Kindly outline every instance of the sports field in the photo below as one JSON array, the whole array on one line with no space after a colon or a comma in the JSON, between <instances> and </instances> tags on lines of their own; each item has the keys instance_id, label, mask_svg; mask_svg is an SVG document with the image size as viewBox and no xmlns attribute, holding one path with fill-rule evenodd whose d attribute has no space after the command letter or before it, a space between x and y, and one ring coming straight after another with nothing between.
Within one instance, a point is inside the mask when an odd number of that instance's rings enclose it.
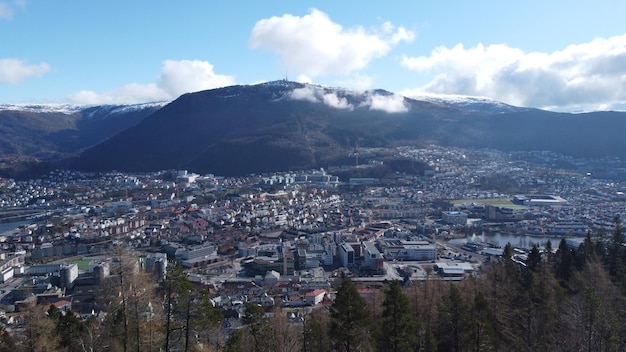
<instances>
[{"instance_id":1,"label":"sports field","mask_svg":"<svg viewBox=\"0 0 626 352\"><path fill-rule=\"evenodd\" d=\"M79 270L81 270L85 271L89 270L89 265L91 262L91 260L85 259L76 259L78 260L73 260L72 262L77 264Z\"/></svg>"},{"instance_id":2,"label":"sports field","mask_svg":"<svg viewBox=\"0 0 626 352\"><path fill-rule=\"evenodd\" d=\"M488 205L491 205L502 208L506 208L516 210L525 209L529 208L526 206L514 204L509 200L507 199L461 199L457 200L453 200L452 202L454 205L458 205L466 203L480 203Z\"/></svg>"}]
</instances>

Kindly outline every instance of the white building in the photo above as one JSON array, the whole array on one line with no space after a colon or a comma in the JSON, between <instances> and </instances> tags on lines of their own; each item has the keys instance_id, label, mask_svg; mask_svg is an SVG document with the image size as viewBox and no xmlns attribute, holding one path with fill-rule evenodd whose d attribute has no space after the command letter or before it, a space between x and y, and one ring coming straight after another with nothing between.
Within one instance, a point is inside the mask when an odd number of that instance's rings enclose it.
<instances>
[{"instance_id":1,"label":"white building","mask_svg":"<svg viewBox=\"0 0 626 352\"><path fill-rule=\"evenodd\" d=\"M339 256L342 266L346 267L350 267L354 265L355 263L355 252L354 248L350 245L346 243L342 243L338 248Z\"/></svg>"},{"instance_id":2,"label":"white building","mask_svg":"<svg viewBox=\"0 0 626 352\"><path fill-rule=\"evenodd\" d=\"M467 225L467 221L468 217L467 214L459 211L446 211L442 212L442 221L447 224L464 226Z\"/></svg>"},{"instance_id":3,"label":"white building","mask_svg":"<svg viewBox=\"0 0 626 352\"><path fill-rule=\"evenodd\" d=\"M363 249L364 265L370 268L375 269L379 269L383 267L383 256L376 246L375 242L367 241L362 242Z\"/></svg>"}]
</instances>

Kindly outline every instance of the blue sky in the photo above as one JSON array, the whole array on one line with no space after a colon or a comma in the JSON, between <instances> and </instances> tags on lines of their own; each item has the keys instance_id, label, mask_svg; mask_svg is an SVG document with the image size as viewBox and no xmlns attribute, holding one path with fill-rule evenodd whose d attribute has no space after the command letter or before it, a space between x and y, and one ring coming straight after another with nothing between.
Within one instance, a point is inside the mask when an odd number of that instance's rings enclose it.
<instances>
[{"instance_id":1,"label":"blue sky","mask_svg":"<svg viewBox=\"0 0 626 352\"><path fill-rule=\"evenodd\" d=\"M538 107L559 111L626 110L626 2L602 0L588 1L395 1L209 1L100 1L0 0L0 103L69 103L80 104L131 103L174 99L182 93L236 84L251 84L285 78L323 85L360 89L383 89L408 96L443 94L481 96L520 106Z\"/></svg>"}]
</instances>

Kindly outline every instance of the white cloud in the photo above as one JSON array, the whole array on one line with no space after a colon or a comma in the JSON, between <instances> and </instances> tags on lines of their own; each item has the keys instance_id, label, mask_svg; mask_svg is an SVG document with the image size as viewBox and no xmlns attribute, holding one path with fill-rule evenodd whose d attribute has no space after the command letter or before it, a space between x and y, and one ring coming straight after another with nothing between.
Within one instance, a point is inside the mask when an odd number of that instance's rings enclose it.
<instances>
[{"instance_id":1,"label":"white cloud","mask_svg":"<svg viewBox=\"0 0 626 352\"><path fill-rule=\"evenodd\" d=\"M306 87L294 89L291 93L291 98L297 100L304 100L312 102L320 102L320 100L317 95L317 90L311 87L307 86L304 86Z\"/></svg>"},{"instance_id":2,"label":"white cloud","mask_svg":"<svg viewBox=\"0 0 626 352\"><path fill-rule=\"evenodd\" d=\"M175 98L185 93L198 91L228 86L235 84L235 78L231 76L215 74L214 70L214 66L208 62L196 60L183 60L179 61L171 60L164 61L160 76L157 81L158 87L169 93L171 97Z\"/></svg>"},{"instance_id":3,"label":"white cloud","mask_svg":"<svg viewBox=\"0 0 626 352\"><path fill-rule=\"evenodd\" d=\"M0 83L6 83L17 84L31 77L40 77L50 70L50 66L44 62L37 64L29 64L21 60L12 58L5 59L0 59Z\"/></svg>"},{"instance_id":4,"label":"white cloud","mask_svg":"<svg viewBox=\"0 0 626 352\"><path fill-rule=\"evenodd\" d=\"M340 97L334 92L328 93L321 88L309 86L304 86L306 87L294 89L291 93L291 98L297 100L304 100L316 103L323 103L331 107L339 109L353 109L353 106L348 102L346 98Z\"/></svg>"},{"instance_id":5,"label":"white cloud","mask_svg":"<svg viewBox=\"0 0 626 352\"><path fill-rule=\"evenodd\" d=\"M106 104L132 104L140 102L161 101L167 101L172 100L171 96L164 90L160 88L155 84L143 84L131 83L120 88L103 93L99 93L87 90L83 90L73 93L68 96L68 100L72 103L89 105Z\"/></svg>"},{"instance_id":6,"label":"white cloud","mask_svg":"<svg viewBox=\"0 0 626 352\"><path fill-rule=\"evenodd\" d=\"M186 93L222 87L235 84L235 78L231 76L216 74L213 65L206 61L194 60L164 60L161 71L155 83L142 84L138 83L131 83L119 88L103 93L85 90L70 94L68 98L72 103L81 104L129 104L141 102L174 100L179 96Z\"/></svg>"},{"instance_id":7,"label":"white cloud","mask_svg":"<svg viewBox=\"0 0 626 352\"><path fill-rule=\"evenodd\" d=\"M349 103L346 97L341 97L335 92L329 92L320 87L312 86L306 86L302 88L294 89L291 93L290 98L298 100L304 100L316 103L322 103L334 108L341 109L354 109L353 105ZM378 110L390 113L398 113L408 111L408 107L404 104L404 97L399 95L386 95L367 93L362 93L366 95L366 99L359 107L369 108L371 110Z\"/></svg>"},{"instance_id":8,"label":"white cloud","mask_svg":"<svg viewBox=\"0 0 626 352\"><path fill-rule=\"evenodd\" d=\"M336 108L341 109L353 109L353 106L349 103L348 102L346 98L342 97L338 97L336 94L332 93L328 93L323 95L322 100L326 105Z\"/></svg>"},{"instance_id":9,"label":"white cloud","mask_svg":"<svg viewBox=\"0 0 626 352\"><path fill-rule=\"evenodd\" d=\"M296 81L296 82L303 83L309 83L309 84L313 83L312 79L306 75L302 74L301 74L297 76Z\"/></svg>"},{"instance_id":10,"label":"white cloud","mask_svg":"<svg viewBox=\"0 0 626 352\"><path fill-rule=\"evenodd\" d=\"M330 19L328 15L316 9L312 9L309 14L301 17L288 14L278 17L272 17L258 21L252 30L249 42L250 47L254 49L266 49L277 53L282 57L287 70L311 77L333 74L347 75L351 73L365 68L372 60L386 55L392 47L402 41L411 41L415 37L412 32L402 27L397 28L389 23L384 23L381 27L368 30L362 27L344 28Z\"/></svg>"},{"instance_id":11,"label":"white cloud","mask_svg":"<svg viewBox=\"0 0 626 352\"><path fill-rule=\"evenodd\" d=\"M532 52L526 53L519 49L500 44L485 46L481 44L471 48L465 48L461 43L452 48L440 47L432 51L429 56L411 57L402 58L402 66L420 73L434 74L434 78L427 84L412 91L408 90L402 93L408 96L425 92L485 96L515 105L545 108L564 111L591 110L599 107L612 108L623 106L626 101L626 34L605 39L597 39L587 43L571 45L562 50L549 53Z\"/></svg>"},{"instance_id":12,"label":"white cloud","mask_svg":"<svg viewBox=\"0 0 626 352\"><path fill-rule=\"evenodd\" d=\"M368 101L367 105L369 106L370 110L378 110L390 113L394 113L407 112L408 108L404 103L404 97L399 95L387 95L373 94L368 97Z\"/></svg>"},{"instance_id":13,"label":"white cloud","mask_svg":"<svg viewBox=\"0 0 626 352\"><path fill-rule=\"evenodd\" d=\"M372 88L374 79L371 76L362 74L351 75L351 76L344 80L338 80L338 86L350 88L358 90L366 90Z\"/></svg>"},{"instance_id":14,"label":"white cloud","mask_svg":"<svg viewBox=\"0 0 626 352\"><path fill-rule=\"evenodd\" d=\"M13 13L12 8L6 3L0 3L0 19L12 19Z\"/></svg>"}]
</instances>

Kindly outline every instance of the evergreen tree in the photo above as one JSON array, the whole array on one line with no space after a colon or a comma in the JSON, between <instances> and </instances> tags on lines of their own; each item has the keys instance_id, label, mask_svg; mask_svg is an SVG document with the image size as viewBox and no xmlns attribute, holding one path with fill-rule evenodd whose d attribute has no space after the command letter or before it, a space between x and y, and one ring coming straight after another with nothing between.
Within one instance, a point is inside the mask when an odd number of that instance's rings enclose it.
<instances>
[{"instance_id":1,"label":"evergreen tree","mask_svg":"<svg viewBox=\"0 0 626 352\"><path fill-rule=\"evenodd\" d=\"M542 261L541 254L537 246L535 245L534 244L531 250L528 255L526 263L527 267L530 271L537 272L539 269Z\"/></svg>"},{"instance_id":2,"label":"evergreen tree","mask_svg":"<svg viewBox=\"0 0 626 352\"><path fill-rule=\"evenodd\" d=\"M371 318L370 313L366 306L367 303L364 298L360 296L354 283L348 278L343 280L341 285L337 292L335 300L330 309L331 318L329 334L331 340L334 344L336 350L346 352L368 350L370 346L369 336L371 331Z\"/></svg>"},{"instance_id":3,"label":"evergreen tree","mask_svg":"<svg viewBox=\"0 0 626 352\"><path fill-rule=\"evenodd\" d=\"M16 347L15 342L9 333L2 324L1 326L0 324L0 352L14 352L16 351Z\"/></svg>"},{"instance_id":4,"label":"evergreen tree","mask_svg":"<svg viewBox=\"0 0 626 352\"><path fill-rule=\"evenodd\" d=\"M410 310L408 297L402 291L399 281L393 280L385 291L385 298L383 304L383 311L382 316L379 322L379 330L380 332L378 340L379 351L412 351L417 344L417 337L415 334L415 320Z\"/></svg>"},{"instance_id":5,"label":"evergreen tree","mask_svg":"<svg viewBox=\"0 0 626 352\"><path fill-rule=\"evenodd\" d=\"M471 323L469 309L462 297L459 290L455 285L451 285L449 289L449 293L445 296L439 310L439 350L446 351L453 351L458 352L470 345L471 331Z\"/></svg>"},{"instance_id":6,"label":"evergreen tree","mask_svg":"<svg viewBox=\"0 0 626 352\"><path fill-rule=\"evenodd\" d=\"M575 262L576 267L579 271L583 269L586 264L591 260L595 258L594 244L591 238L591 231L588 231L586 236L584 240L575 252L576 264Z\"/></svg>"},{"instance_id":7,"label":"evergreen tree","mask_svg":"<svg viewBox=\"0 0 626 352\"><path fill-rule=\"evenodd\" d=\"M573 267L574 259L572 254L572 250L568 246L564 237L560 242L559 246L556 253L555 260L555 271L556 277L566 282L570 279L573 271Z\"/></svg>"},{"instance_id":8,"label":"evergreen tree","mask_svg":"<svg viewBox=\"0 0 626 352\"><path fill-rule=\"evenodd\" d=\"M57 334L53 333L55 326L54 321L48 318L46 312L38 308L41 307L31 307L25 314L26 323L23 330L23 337L21 343L21 351L28 352L51 352L62 351L65 349L61 347L59 345L60 340Z\"/></svg>"},{"instance_id":9,"label":"evergreen tree","mask_svg":"<svg viewBox=\"0 0 626 352\"><path fill-rule=\"evenodd\" d=\"M265 312L260 306L249 302L245 302L245 313L243 318L243 322L247 327L247 331L251 337L254 347L253 352L272 352L276 350L275 341L268 318L266 317Z\"/></svg>"},{"instance_id":10,"label":"evergreen tree","mask_svg":"<svg viewBox=\"0 0 626 352\"><path fill-rule=\"evenodd\" d=\"M614 222L615 228L613 232L610 248L608 260L609 268L609 272L612 278L617 282L621 281L624 276L626 269L624 263L624 256L625 252L624 247L624 235L621 220L619 216L614 216Z\"/></svg>"},{"instance_id":11,"label":"evergreen tree","mask_svg":"<svg viewBox=\"0 0 626 352\"><path fill-rule=\"evenodd\" d=\"M303 322L303 334L302 338L303 340L302 344L304 352L325 352L330 350L330 343L328 339L328 335L326 332L326 326L323 319L325 316L315 311L310 314L305 316Z\"/></svg>"},{"instance_id":12,"label":"evergreen tree","mask_svg":"<svg viewBox=\"0 0 626 352\"><path fill-rule=\"evenodd\" d=\"M70 309L65 312L59 311L54 305L50 305L48 312L48 318L52 320L55 325L55 332L59 339L59 345L63 348L70 352L77 351L82 351L81 347L75 343L77 337L83 333L84 327L80 320L75 316L73 311Z\"/></svg>"},{"instance_id":13,"label":"evergreen tree","mask_svg":"<svg viewBox=\"0 0 626 352\"><path fill-rule=\"evenodd\" d=\"M495 330L495 318L487 300L481 292L478 292L474 299L473 305L471 311L472 317L471 321L473 325L472 335L473 339L474 350L477 351L489 350L490 349L497 350L498 345Z\"/></svg>"},{"instance_id":14,"label":"evergreen tree","mask_svg":"<svg viewBox=\"0 0 626 352\"><path fill-rule=\"evenodd\" d=\"M217 309L216 309L209 298L208 291L204 290L195 292L195 299L196 301L191 312L192 320L192 325L191 329L202 343L209 345L222 345L224 337L220 332L222 321L223 323L223 314Z\"/></svg>"},{"instance_id":15,"label":"evergreen tree","mask_svg":"<svg viewBox=\"0 0 626 352\"><path fill-rule=\"evenodd\" d=\"M546 250L546 262L549 264L551 264L553 259L553 252L552 243L550 239L549 238L546 242L545 248Z\"/></svg>"},{"instance_id":16,"label":"evergreen tree","mask_svg":"<svg viewBox=\"0 0 626 352\"><path fill-rule=\"evenodd\" d=\"M243 335L241 330L234 330L229 336L227 340L225 348L225 352L243 352Z\"/></svg>"},{"instance_id":17,"label":"evergreen tree","mask_svg":"<svg viewBox=\"0 0 626 352\"><path fill-rule=\"evenodd\" d=\"M189 326L189 314L191 306L191 292L194 288L179 264L175 264L169 267L167 278L162 283L162 290L165 297L164 308L165 306L165 337L163 343L165 352L169 352L174 347L179 350L184 349L181 342L188 347ZM173 335L178 332L178 336Z\"/></svg>"}]
</instances>

